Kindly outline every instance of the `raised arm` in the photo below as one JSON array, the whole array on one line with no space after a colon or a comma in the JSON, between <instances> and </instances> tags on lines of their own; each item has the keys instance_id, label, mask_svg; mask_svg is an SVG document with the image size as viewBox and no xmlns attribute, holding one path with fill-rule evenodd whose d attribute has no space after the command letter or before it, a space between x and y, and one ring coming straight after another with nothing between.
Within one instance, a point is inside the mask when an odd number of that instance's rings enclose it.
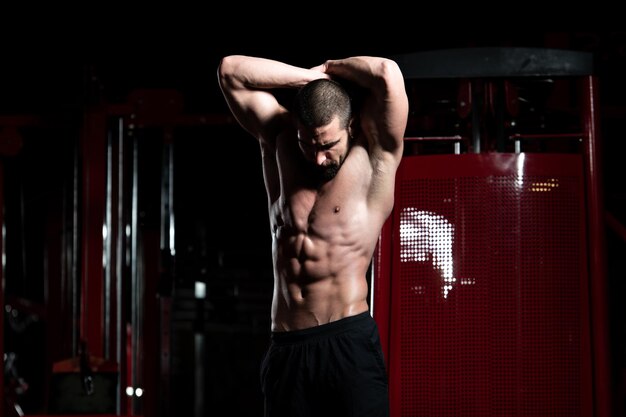
<instances>
[{"instance_id":1,"label":"raised arm","mask_svg":"<svg viewBox=\"0 0 626 417\"><path fill-rule=\"evenodd\" d=\"M403 76L400 69L395 61L385 58L365 56L357 56L344 59L334 60L329 60L317 68L333 77L339 77L350 81L368 90L370 94L366 98L361 113L361 128L368 141L372 157L377 158L391 155L397 164L402 156L403 142L408 116L408 100Z\"/></svg>"},{"instance_id":2,"label":"raised arm","mask_svg":"<svg viewBox=\"0 0 626 417\"><path fill-rule=\"evenodd\" d=\"M270 59L238 55L232 55L222 58L218 70L218 79L221 90L232 113L241 126L251 134L260 140L273 140L276 133L273 128L281 117L286 116L287 111L269 90L281 88L299 88L311 80L330 77L318 69L305 69Z\"/></svg>"}]
</instances>

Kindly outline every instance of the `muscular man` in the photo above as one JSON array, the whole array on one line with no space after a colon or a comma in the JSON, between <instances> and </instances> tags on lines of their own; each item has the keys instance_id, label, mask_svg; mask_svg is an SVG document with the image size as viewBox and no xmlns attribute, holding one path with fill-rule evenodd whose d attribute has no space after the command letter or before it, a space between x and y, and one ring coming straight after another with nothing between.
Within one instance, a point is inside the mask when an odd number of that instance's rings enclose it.
<instances>
[{"instance_id":1,"label":"muscular man","mask_svg":"<svg viewBox=\"0 0 626 417\"><path fill-rule=\"evenodd\" d=\"M222 58L218 72L219 84L229 107L239 124L259 141L261 152L273 243L274 287L271 315L271 343L262 365L261 376L266 416L388 416L387 376L376 324L369 312L366 275L382 226L393 208L395 175L403 153L403 140L408 114L408 102L402 73L394 61L380 57L359 56L327 61L313 68L303 68L264 58L234 55ZM288 88L295 89L293 104L284 104L275 93Z\"/></svg>"}]
</instances>

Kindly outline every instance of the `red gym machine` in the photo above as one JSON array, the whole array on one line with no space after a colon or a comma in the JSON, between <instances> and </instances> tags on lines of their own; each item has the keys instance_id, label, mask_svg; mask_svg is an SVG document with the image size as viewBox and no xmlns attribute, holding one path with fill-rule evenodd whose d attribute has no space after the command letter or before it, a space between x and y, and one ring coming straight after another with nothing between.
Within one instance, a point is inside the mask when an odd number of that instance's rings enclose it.
<instances>
[{"instance_id":1,"label":"red gym machine","mask_svg":"<svg viewBox=\"0 0 626 417\"><path fill-rule=\"evenodd\" d=\"M391 416L610 416L610 408L604 243L599 171L595 81L591 54L564 50L520 48L468 48L420 52L395 57L405 76L410 102L410 116L405 141L405 155L398 170L394 210L382 232L372 268L372 312L379 325L389 370Z\"/></svg>"}]
</instances>

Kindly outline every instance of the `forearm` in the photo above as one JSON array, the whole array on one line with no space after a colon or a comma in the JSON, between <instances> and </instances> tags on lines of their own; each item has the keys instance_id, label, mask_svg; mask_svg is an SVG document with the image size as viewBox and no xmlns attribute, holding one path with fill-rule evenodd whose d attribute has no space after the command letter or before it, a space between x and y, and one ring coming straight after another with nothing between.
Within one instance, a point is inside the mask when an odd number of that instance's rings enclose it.
<instances>
[{"instance_id":1,"label":"forearm","mask_svg":"<svg viewBox=\"0 0 626 417\"><path fill-rule=\"evenodd\" d=\"M337 77L348 80L368 89L373 90L381 87L380 81L385 81L383 85L392 85L398 81L402 80L402 75L396 63L386 58L365 56L356 56L343 59L333 60L326 61L321 67L323 72L327 73L332 77Z\"/></svg>"},{"instance_id":2,"label":"forearm","mask_svg":"<svg viewBox=\"0 0 626 417\"><path fill-rule=\"evenodd\" d=\"M302 68L274 60L264 58L239 55L233 55L223 58L220 67L220 76L223 80L228 82L232 87L251 89L296 88L303 86L308 82L320 78L327 78L329 76L318 70Z\"/></svg>"}]
</instances>

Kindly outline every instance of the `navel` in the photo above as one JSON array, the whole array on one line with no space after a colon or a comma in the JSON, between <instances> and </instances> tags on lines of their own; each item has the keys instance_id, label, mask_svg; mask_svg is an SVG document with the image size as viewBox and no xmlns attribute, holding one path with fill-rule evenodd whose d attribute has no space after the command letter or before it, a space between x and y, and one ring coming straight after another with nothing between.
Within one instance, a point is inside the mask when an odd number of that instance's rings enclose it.
<instances>
[{"instance_id":1,"label":"navel","mask_svg":"<svg viewBox=\"0 0 626 417\"><path fill-rule=\"evenodd\" d=\"M339 206L335 206L334 209L334 213L336 214L340 212L340 208Z\"/></svg>"}]
</instances>

